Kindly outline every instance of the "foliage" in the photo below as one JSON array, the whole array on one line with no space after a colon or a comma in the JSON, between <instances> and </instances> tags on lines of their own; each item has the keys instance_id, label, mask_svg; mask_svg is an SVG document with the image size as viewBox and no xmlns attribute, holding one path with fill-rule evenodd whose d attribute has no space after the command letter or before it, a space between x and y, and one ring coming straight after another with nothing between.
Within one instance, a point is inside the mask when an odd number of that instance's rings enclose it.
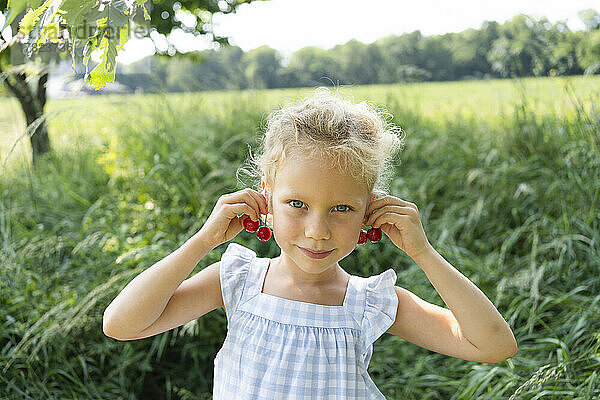
<instances>
[{"instance_id":1,"label":"foliage","mask_svg":"<svg viewBox=\"0 0 600 400\"><path fill-rule=\"evenodd\" d=\"M128 5L124 0L118 0L105 3L97 0L88 0L84 1L70 0L58 2L47 0L40 5L40 1L9 0L8 5L10 14L7 19L8 24L28 6L30 7L19 23L19 34L26 38L26 49L28 58L39 51L46 44L58 44L69 47L73 63L73 69L75 70L75 39L83 39L83 62L86 67L85 79L87 83L95 85L97 90L114 80L117 53L129 39L130 19L134 18L138 7L142 7L145 19L149 20L150 16L143 4L146 0L137 0ZM100 50L101 61L89 74L87 69L90 56L94 50ZM80 37L79 32L83 29L84 36Z\"/></svg>"},{"instance_id":2,"label":"foliage","mask_svg":"<svg viewBox=\"0 0 600 400\"><path fill-rule=\"evenodd\" d=\"M209 50L198 53L205 62L195 65L191 62L149 60L154 75L164 76L165 85L159 87L129 80L128 84L133 90L140 86L145 92L170 91L196 91L200 90L284 88L342 84L349 85L380 84L404 82L439 81L540 76L563 76L583 74L597 74L600 70L600 30L594 23L593 10L587 10L588 30L572 32L562 21L552 24L546 19L518 15L502 24L485 21L480 28L441 35L424 36L418 31L382 38L368 45L354 39L327 50L311 46L296 50L284 64L281 55L274 49L265 46L245 52L235 46L217 51Z\"/></svg>"},{"instance_id":3,"label":"foliage","mask_svg":"<svg viewBox=\"0 0 600 400\"><path fill-rule=\"evenodd\" d=\"M196 35L207 35L217 44L228 44L228 38L214 35L212 31L212 16L214 12L227 13L233 12L243 2L249 3L253 0L231 0L218 2L211 0L191 0L152 2L145 0L128 1L124 0L66 0L60 1L44 0L8 0L6 26L14 20L19 21L19 34L25 38L27 56L30 57L43 49L48 52L48 47L54 46L59 49L68 48L71 55L74 72L76 56L81 56L83 63L86 67L85 81L99 89L115 79L116 55L134 33L137 37L148 37L155 32L165 35L176 29ZM91 54L97 50L100 54L100 63L88 74L88 64ZM173 56L178 53L175 46L171 45L167 49L157 52ZM84 46L80 54L80 45ZM26 10L24 17L21 13Z\"/></svg>"},{"instance_id":4,"label":"foliage","mask_svg":"<svg viewBox=\"0 0 600 400\"><path fill-rule=\"evenodd\" d=\"M246 80L253 83L253 87L258 88L274 88L277 84L277 75L281 59L281 58L277 52L267 46L261 46L244 54L240 60L240 64L245 67L244 73Z\"/></svg>"},{"instance_id":5,"label":"foliage","mask_svg":"<svg viewBox=\"0 0 600 400\"><path fill-rule=\"evenodd\" d=\"M35 170L12 155L0 177L0 260L0 398L210 399L214 358L226 335L226 315L219 309L169 332L137 341L119 342L102 335L102 313L110 301L137 274L172 252L202 226L220 195L254 184L234 174L251 146L255 147L267 111L309 91L304 90L99 97L49 101L50 127L57 150ZM600 81L590 77L577 79L550 78L530 80L354 87L351 95L387 107L407 135L407 147L400 157L390 193L418 204L425 230L432 245L486 294L513 328L519 347L518 355L499 364L473 363L429 351L389 334L376 342L369 372L388 399L507 399L560 398L589 399L600 397L598 370L600 359L600 281L597 271L600 237L600 171L598 90ZM439 306L445 305L420 268L384 238L377 250L362 246L341 262L347 272L365 277L392 267L398 272L398 285ZM242 232L234 241L254 249L263 257L278 255L274 243L263 243ZM207 255L196 269L201 269L218 260L226 246L222 245Z\"/></svg>"}]
</instances>

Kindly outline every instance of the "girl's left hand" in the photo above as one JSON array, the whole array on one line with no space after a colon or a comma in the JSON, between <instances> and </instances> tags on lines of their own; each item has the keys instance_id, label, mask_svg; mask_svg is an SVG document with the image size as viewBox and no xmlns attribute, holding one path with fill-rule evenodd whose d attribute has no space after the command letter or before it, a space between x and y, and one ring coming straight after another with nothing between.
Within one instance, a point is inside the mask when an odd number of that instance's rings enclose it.
<instances>
[{"instance_id":1,"label":"girl's left hand","mask_svg":"<svg viewBox=\"0 0 600 400\"><path fill-rule=\"evenodd\" d=\"M363 223L368 226L381 229L391 240L396 246L405 252L412 258L431 246L426 237L424 230L422 226L418 209L415 204L387 194L385 197L373 201L368 205Z\"/></svg>"}]
</instances>

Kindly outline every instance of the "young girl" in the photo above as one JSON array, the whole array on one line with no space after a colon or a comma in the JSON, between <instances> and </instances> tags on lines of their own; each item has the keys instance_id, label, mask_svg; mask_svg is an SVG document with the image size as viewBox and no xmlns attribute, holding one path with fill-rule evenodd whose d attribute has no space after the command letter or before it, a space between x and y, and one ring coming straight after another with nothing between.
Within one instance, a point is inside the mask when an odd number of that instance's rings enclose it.
<instances>
[{"instance_id":1,"label":"young girl","mask_svg":"<svg viewBox=\"0 0 600 400\"><path fill-rule=\"evenodd\" d=\"M261 180L262 194L249 188L221 196L202 228L178 249L133 279L106 309L102 326L106 335L121 340L141 339L175 328L222 306L227 314L228 330L223 346L215 358L214 399L385 399L367 372L374 341L386 332L436 352L476 362L500 362L515 355L518 347L509 326L483 292L444 259L427 241L416 204L388 195L375 199L389 179L393 155L403 144L399 129L386 122L383 116L365 103L355 104L320 88L312 98L276 111L270 117L260 157L250 161ZM362 225L370 227L369 240L378 241L377 228L421 267L449 309L427 303L406 289L395 285L397 276L392 268L371 277L350 276L338 263L364 241ZM230 242L220 261L185 279L203 257L217 246L232 239L244 229L246 217L256 222L266 214L281 255L273 259L258 257L253 250ZM362 244L376 253L378 244Z\"/></svg>"}]
</instances>

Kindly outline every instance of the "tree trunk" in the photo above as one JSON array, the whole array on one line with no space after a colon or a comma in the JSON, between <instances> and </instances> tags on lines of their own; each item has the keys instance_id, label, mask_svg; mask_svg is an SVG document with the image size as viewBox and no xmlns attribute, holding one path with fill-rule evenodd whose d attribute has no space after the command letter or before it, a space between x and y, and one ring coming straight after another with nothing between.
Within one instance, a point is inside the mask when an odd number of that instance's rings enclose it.
<instances>
[{"instance_id":1,"label":"tree trunk","mask_svg":"<svg viewBox=\"0 0 600 400\"><path fill-rule=\"evenodd\" d=\"M9 77L4 81L11 91L19 101L26 117L27 131L32 148L32 161L34 168L41 156L51 151L44 107L46 103L46 89L48 77L48 72L44 71L37 79L37 84L33 85L35 88L35 93L30 84L26 81L27 77L24 71L14 73L9 73Z\"/></svg>"}]
</instances>

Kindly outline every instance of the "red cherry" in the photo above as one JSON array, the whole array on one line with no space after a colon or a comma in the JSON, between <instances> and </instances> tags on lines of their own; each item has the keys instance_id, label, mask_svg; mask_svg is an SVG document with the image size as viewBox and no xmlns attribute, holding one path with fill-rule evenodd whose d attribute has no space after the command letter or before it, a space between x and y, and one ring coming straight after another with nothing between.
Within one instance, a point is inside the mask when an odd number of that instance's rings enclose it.
<instances>
[{"instance_id":1,"label":"red cherry","mask_svg":"<svg viewBox=\"0 0 600 400\"><path fill-rule=\"evenodd\" d=\"M270 239L271 235L271 231L269 227L265 226L259 228L256 234L257 234L258 239L262 241L266 241Z\"/></svg>"},{"instance_id":2,"label":"red cherry","mask_svg":"<svg viewBox=\"0 0 600 400\"><path fill-rule=\"evenodd\" d=\"M379 241L382 237L382 232L380 228L375 228L371 227L367 232L367 237L371 242L375 243Z\"/></svg>"},{"instance_id":3,"label":"red cherry","mask_svg":"<svg viewBox=\"0 0 600 400\"><path fill-rule=\"evenodd\" d=\"M359 237L358 244L362 244L366 243L367 239L367 233L366 231L361 229L360 235Z\"/></svg>"},{"instance_id":4,"label":"red cherry","mask_svg":"<svg viewBox=\"0 0 600 400\"><path fill-rule=\"evenodd\" d=\"M248 215L243 221L243 225L247 232L256 232L259 226L259 221L253 221Z\"/></svg>"}]
</instances>

